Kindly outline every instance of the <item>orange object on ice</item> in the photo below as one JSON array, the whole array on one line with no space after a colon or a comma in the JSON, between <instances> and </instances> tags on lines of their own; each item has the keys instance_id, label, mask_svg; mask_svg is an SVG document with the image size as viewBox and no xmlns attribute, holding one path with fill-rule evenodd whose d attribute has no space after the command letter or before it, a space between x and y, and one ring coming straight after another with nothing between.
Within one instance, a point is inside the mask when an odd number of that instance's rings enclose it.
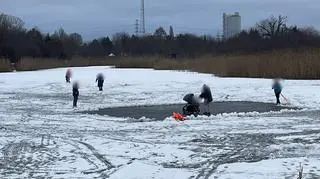
<instances>
[{"instance_id":1,"label":"orange object on ice","mask_svg":"<svg viewBox=\"0 0 320 179\"><path fill-rule=\"evenodd\" d=\"M179 113L173 112L172 117L176 120L183 121L187 119L183 116L183 115Z\"/></svg>"}]
</instances>

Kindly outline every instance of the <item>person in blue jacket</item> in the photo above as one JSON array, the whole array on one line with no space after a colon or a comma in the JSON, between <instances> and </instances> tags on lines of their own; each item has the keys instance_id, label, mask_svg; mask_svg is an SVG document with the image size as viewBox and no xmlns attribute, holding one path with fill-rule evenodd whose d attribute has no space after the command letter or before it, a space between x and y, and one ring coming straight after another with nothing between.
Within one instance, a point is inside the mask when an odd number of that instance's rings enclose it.
<instances>
[{"instance_id":1,"label":"person in blue jacket","mask_svg":"<svg viewBox=\"0 0 320 179\"><path fill-rule=\"evenodd\" d=\"M273 83L272 88L274 91L276 98L276 104L279 105L280 103L280 97L282 90L282 85L280 83L280 79L274 79Z\"/></svg>"}]
</instances>

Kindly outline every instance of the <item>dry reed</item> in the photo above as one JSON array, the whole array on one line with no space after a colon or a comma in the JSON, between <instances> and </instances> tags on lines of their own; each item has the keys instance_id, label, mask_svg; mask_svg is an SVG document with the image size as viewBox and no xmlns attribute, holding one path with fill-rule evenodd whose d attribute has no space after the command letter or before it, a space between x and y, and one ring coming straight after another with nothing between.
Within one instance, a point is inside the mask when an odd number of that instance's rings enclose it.
<instances>
[{"instance_id":1,"label":"dry reed","mask_svg":"<svg viewBox=\"0 0 320 179\"><path fill-rule=\"evenodd\" d=\"M47 59L41 59L23 58L18 65L18 70L31 70L55 68L61 67L90 66L112 65L121 68L152 68L162 70L187 70L205 73L211 73L219 76L228 77L242 77L265 78L269 78L278 77L294 79L316 79L320 78L320 49L299 49L297 50L290 50L276 51L253 54L246 54L210 56L205 56L195 59L169 59L158 57L120 57L92 58L84 58L80 57L69 60ZM7 61L2 59L0 62L0 71L10 71L10 65Z\"/></svg>"}]
</instances>

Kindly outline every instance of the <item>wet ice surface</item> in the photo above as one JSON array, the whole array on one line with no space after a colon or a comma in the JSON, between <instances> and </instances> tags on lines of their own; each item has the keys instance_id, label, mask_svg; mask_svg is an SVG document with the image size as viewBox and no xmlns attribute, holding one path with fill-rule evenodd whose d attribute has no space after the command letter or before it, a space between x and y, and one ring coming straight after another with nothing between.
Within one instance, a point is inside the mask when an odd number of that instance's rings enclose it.
<instances>
[{"instance_id":1,"label":"wet ice surface","mask_svg":"<svg viewBox=\"0 0 320 179\"><path fill-rule=\"evenodd\" d=\"M163 120L172 115L172 112L176 112L183 113L182 107L186 104L171 104L167 105L153 105L122 107L103 108L101 109L81 112L85 114L90 114L107 115L107 116L127 118L129 117L135 119L140 119L145 117L152 120ZM272 103L244 102L246 101L234 101L230 102L224 101L226 102L213 102L208 105L208 109L211 115L215 115L227 113L237 113L241 112L245 113L252 112L257 112L261 113L266 112L273 112L280 111L285 109L290 110L299 110L300 108L289 107L283 106L277 106ZM205 111L205 106L202 104L200 104L199 111Z\"/></svg>"},{"instance_id":2,"label":"wet ice surface","mask_svg":"<svg viewBox=\"0 0 320 179\"><path fill-rule=\"evenodd\" d=\"M292 106L306 108L301 111L284 110L280 112L260 113L255 112L223 114L210 117L199 116L182 123L168 118L163 121L154 121L146 119L135 120L133 119L84 114L78 112L108 107L180 103L184 94L191 92L197 93L203 82L211 85L215 100L273 102L273 98L269 80L249 79L222 79L200 74L145 70L123 70L101 67L75 68L74 73L81 86L78 110L71 109L71 86L64 83L64 69L60 69L32 72L0 74L0 178L46 177L65 178L184 178L296 178L300 163L304 166L304 178L320 178L320 112L317 108L319 96L316 92L318 88L317 81L287 81L285 95L289 98ZM100 72L104 72L106 77L105 91L100 94L94 82L95 75Z\"/></svg>"}]
</instances>

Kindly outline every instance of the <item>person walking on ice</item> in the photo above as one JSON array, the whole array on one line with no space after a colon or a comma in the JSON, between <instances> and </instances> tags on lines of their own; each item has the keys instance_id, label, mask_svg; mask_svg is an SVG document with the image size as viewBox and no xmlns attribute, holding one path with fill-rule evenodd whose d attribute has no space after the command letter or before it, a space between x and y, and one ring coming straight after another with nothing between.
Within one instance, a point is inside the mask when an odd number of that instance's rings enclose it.
<instances>
[{"instance_id":1,"label":"person walking on ice","mask_svg":"<svg viewBox=\"0 0 320 179\"><path fill-rule=\"evenodd\" d=\"M76 81L74 84L73 82L73 106L74 108L77 107L77 103L79 94L79 85Z\"/></svg>"},{"instance_id":2,"label":"person walking on ice","mask_svg":"<svg viewBox=\"0 0 320 179\"><path fill-rule=\"evenodd\" d=\"M70 78L72 77L72 73L71 69L67 69L65 77L67 83L70 83Z\"/></svg>"},{"instance_id":3,"label":"person walking on ice","mask_svg":"<svg viewBox=\"0 0 320 179\"><path fill-rule=\"evenodd\" d=\"M100 73L97 75L96 82L98 82L99 91L103 91L103 89L104 77L102 73Z\"/></svg>"},{"instance_id":4,"label":"person walking on ice","mask_svg":"<svg viewBox=\"0 0 320 179\"><path fill-rule=\"evenodd\" d=\"M205 84L202 86L201 95L200 93L199 98L203 99L204 101L204 113L202 114L209 116L211 115L210 110L210 105L213 100L211 91L210 87Z\"/></svg>"},{"instance_id":5,"label":"person walking on ice","mask_svg":"<svg viewBox=\"0 0 320 179\"><path fill-rule=\"evenodd\" d=\"M273 82L272 88L274 91L276 98L276 105L280 105L281 104L280 101L280 97L282 90L282 85L280 83L280 79L274 79Z\"/></svg>"}]
</instances>

